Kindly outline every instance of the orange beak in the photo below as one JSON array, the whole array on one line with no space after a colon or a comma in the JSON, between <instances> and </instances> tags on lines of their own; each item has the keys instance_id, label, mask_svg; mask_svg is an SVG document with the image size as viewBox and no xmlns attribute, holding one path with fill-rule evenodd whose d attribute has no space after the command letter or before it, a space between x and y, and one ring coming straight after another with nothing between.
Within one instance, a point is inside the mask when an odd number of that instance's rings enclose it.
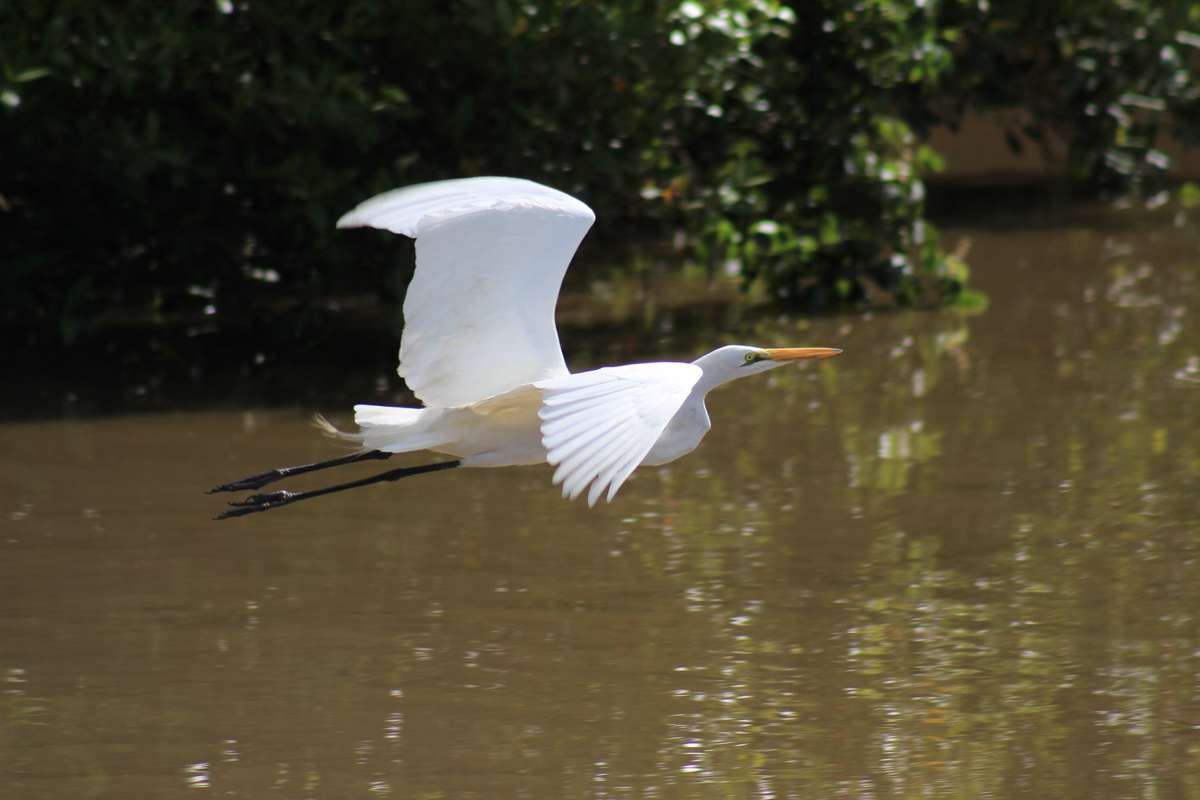
<instances>
[{"instance_id":1,"label":"orange beak","mask_svg":"<svg viewBox=\"0 0 1200 800\"><path fill-rule=\"evenodd\" d=\"M839 355L843 352L841 349L824 347L802 347L798 348L770 348L762 350L769 359L782 362L806 359L822 359L829 358Z\"/></svg>"}]
</instances>

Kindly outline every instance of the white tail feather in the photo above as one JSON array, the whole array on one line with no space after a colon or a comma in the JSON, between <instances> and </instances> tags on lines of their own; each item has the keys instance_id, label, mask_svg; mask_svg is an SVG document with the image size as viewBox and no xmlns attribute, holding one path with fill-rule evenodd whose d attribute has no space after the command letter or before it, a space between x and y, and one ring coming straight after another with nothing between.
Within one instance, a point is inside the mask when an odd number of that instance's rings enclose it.
<instances>
[{"instance_id":1,"label":"white tail feather","mask_svg":"<svg viewBox=\"0 0 1200 800\"><path fill-rule=\"evenodd\" d=\"M343 431L339 429L331 423L321 413L315 413L311 422L327 436L351 442L362 443L362 436L358 433Z\"/></svg>"},{"instance_id":2,"label":"white tail feather","mask_svg":"<svg viewBox=\"0 0 1200 800\"><path fill-rule=\"evenodd\" d=\"M441 413L441 409L423 409L359 404L355 406L355 421L361 429L357 434L349 434L363 444L364 449L400 453L435 448L449 441L445 432L436 430L437 426L433 424Z\"/></svg>"},{"instance_id":3,"label":"white tail feather","mask_svg":"<svg viewBox=\"0 0 1200 800\"><path fill-rule=\"evenodd\" d=\"M356 423L363 429L380 426L400 426L405 427L417 424L420 420L424 409L389 406L359 404L354 406Z\"/></svg>"}]
</instances>

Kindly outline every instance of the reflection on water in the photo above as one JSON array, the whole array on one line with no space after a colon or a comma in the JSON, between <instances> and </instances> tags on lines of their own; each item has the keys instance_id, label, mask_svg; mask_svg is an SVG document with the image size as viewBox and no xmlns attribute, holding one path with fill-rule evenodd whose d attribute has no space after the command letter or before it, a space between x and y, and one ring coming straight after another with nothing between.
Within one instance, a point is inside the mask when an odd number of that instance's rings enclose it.
<instances>
[{"instance_id":1,"label":"reflection on water","mask_svg":"<svg viewBox=\"0 0 1200 800\"><path fill-rule=\"evenodd\" d=\"M615 504L594 509L561 501L544 468L443 473L218 525L209 520L220 502L198 490L252 469L330 455L329 445L308 428L307 408L6 425L0 450L0 781L14 797L166 797L209 793L233 796L451 798L1200 797L1200 531L1196 489L1200 475L1200 344L1196 238L1181 230L1147 225L1142 229L969 230L976 283L991 297L984 314L911 313L796 320L715 315L744 341L831 344L847 349L842 359L738 382L710 398L715 430L692 457L634 477ZM576 363L650 355L646 336L584 351ZM613 279L576 289L601 292L629 315L644 288ZM603 330L597 311L571 296L568 313ZM676 356L696 343L664 331L662 348Z\"/></svg>"}]
</instances>

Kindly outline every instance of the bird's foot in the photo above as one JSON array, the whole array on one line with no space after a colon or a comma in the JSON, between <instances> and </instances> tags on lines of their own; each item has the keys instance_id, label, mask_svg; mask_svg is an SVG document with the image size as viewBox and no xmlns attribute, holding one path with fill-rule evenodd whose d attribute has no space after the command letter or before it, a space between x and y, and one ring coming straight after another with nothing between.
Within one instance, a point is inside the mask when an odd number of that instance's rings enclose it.
<instances>
[{"instance_id":1,"label":"bird's foot","mask_svg":"<svg viewBox=\"0 0 1200 800\"><path fill-rule=\"evenodd\" d=\"M293 502L302 494L285 490L279 490L273 492L252 495L242 500L228 503L232 507L215 518L217 519L225 519L268 510Z\"/></svg>"},{"instance_id":2,"label":"bird's foot","mask_svg":"<svg viewBox=\"0 0 1200 800\"><path fill-rule=\"evenodd\" d=\"M210 490L209 494L224 492L236 492L257 489L284 476L278 468L267 472L219 485Z\"/></svg>"},{"instance_id":3,"label":"bird's foot","mask_svg":"<svg viewBox=\"0 0 1200 800\"><path fill-rule=\"evenodd\" d=\"M207 493L247 491L257 489L284 478L366 460L386 460L394 454L388 452L372 450L309 464L284 467L273 469L241 479L218 485Z\"/></svg>"}]
</instances>

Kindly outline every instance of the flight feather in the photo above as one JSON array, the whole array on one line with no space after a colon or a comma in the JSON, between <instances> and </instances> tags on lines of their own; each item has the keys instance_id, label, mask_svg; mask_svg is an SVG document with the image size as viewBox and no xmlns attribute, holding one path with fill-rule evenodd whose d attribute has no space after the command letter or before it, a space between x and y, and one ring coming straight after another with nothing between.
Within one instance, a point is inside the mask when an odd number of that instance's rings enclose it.
<instances>
[{"instance_id":1,"label":"flight feather","mask_svg":"<svg viewBox=\"0 0 1200 800\"><path fill-rule=\"evenodd\" d=\"M405 326L401 341L399 373L420 399L430 406L453 407L469 405L526 384L567 374L553 315L566 267L596 217L584 203L562 192L522 179L483 177L438 182L400 189L369 199L340 219L338 227L375 227L416 238L416 268L404 302Z\"/></svg>"},{"instance_id":2,"label":"flight feather","mask_svg":"<svg viewBox=\"0 0 1200 800\"><path fill-rule=\"evenodd\" d=\"M672 363L651 363L604 368L540 381L534 385L544 393L539 413L543 445L547 452L547 461L556 468L553 481L562 484L564 496L573 499L587 489L589 506L594 505L603 493L611 500L629 475L644 459L704 372L694 364Z\"/></svg>"}]
</instances>

